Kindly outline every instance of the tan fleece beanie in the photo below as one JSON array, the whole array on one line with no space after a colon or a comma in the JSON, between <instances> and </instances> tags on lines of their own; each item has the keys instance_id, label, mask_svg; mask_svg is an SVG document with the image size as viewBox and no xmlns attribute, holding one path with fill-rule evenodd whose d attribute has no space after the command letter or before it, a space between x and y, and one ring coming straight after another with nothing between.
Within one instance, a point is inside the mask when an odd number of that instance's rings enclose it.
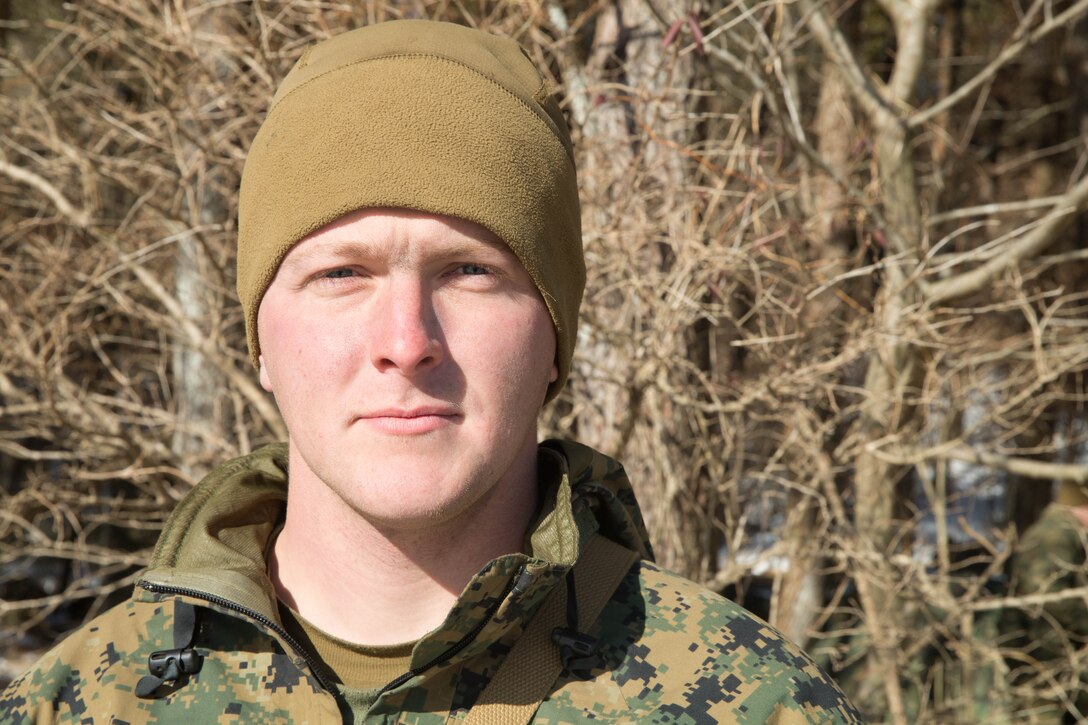
<instances>
[{"instance_id":1,"label":"tan fleece beanie","mask_svg":"<svg viewBox=\"0 0 1088 725\"><path fill-rule=\"evenodd\" d=\"M1062 480L1059 486L1058 493L1056 499L1057 503L1069 506L1084 506L1088 505L1088 485L1082 484L1067 480Z\"/></svg>"},{"instance_id":2,"label":"tan fleece beanie","mask_svg":"<svg viewBox=\"0 0 1088 725\"><path fill-rule=\"evenodd\" d=\"M288 250L301 239L349 212L370 207L391 207L454 216L480 224L508 244L532 277L549 310L556 329L558 378L547 391L549 401L559 392L569 372L585 278L576 176L569 133L557 104L533 63L515 41L453 24L404 19L361 28L317 44L305 52L281 84L247 157L241 184L238 251L238 292L245 314L248 344L255 364L260 351L256 322L260 302Z\"/></svg>"}]
</instances>

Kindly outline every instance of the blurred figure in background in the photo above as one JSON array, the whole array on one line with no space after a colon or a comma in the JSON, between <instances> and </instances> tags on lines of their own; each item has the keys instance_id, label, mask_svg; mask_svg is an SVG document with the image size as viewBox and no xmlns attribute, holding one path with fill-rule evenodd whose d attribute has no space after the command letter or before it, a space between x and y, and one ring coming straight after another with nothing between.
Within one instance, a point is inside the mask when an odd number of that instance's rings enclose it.
<instances>
[{"instance_id":1,"label":"blurred figure in background","mask_svg":"<svg viewBox=\"0 0 1088 725\"><path fill-rule=\"evenodd\" d=\"M1016 681L1021 687L1022 712L1026 722L1043 723L1085 722L1088 718L1088 569L1085 562L1088 545L1088 486L1063 480L1055 501L1046 508L1037 522L1025 532L1012 565L1012 596L1065 595L1037 603L1028 603L1007 613L1007 630L1012 638L1009 644L1019 651L1012 665Z\"/></svg>"}]
</instances>

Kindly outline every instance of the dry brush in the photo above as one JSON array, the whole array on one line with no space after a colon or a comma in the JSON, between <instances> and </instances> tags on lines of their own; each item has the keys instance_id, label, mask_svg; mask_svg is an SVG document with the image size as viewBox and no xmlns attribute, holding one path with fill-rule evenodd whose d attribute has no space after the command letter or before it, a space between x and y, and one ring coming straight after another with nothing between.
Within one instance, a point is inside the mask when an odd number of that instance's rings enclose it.
<instances>
[{"instance_id":1,"label":"dry brush","mask_svg":"<svg viewBox=\"0 0 1088 725\"><path fill-rule=\"evenodd\" d=\"M660 558L668 565L747 602L816 653L872 718L900 722L1009 721L1029 717L1020 694L1045 681L1070 690L1084 667L1083 642L1060 664L1020 666L998 615L1007 610L1035 611L1041 600L1011 594L1005 574L1019 534L1037 516L1054 480L1085 478L1088 333L1084 207L1088 196L1085 1L1014 3L775 0L692 4L671 0L487 2L91 2L8 3L0 27L0 325L0 619L8 648L40 646L125 593L173 503L214 463L284 435L283 425L248 364L232 273L237 185L245 152L276 85L307 43L351 27L393 17L442 17L514 35L552 76L573 129L580 164L588 283L574 373L563 395L542 416L545 434L576 437L622 459L638 489Z\"/></svg>"}]
</instances>

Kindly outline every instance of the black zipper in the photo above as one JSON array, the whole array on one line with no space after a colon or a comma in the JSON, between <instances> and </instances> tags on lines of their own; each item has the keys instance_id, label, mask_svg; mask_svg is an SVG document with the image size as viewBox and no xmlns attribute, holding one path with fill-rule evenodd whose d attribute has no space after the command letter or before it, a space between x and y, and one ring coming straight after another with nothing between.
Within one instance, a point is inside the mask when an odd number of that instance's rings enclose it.
<instances>
[{"instance_id":1,"label":"black zipper","mask_svg":"<svg viewBox=\"0 0 1088 725\"><path fill-rule=\"evenodd\" d=\"M325 680L319 665L299 643L277 623L260 613L224 598L193 589L160 585L141 580L139 586L153 593L178 595L192 597L241 614L254 620L271 630L293 649L297 655L303 659L321 686L328 692L333 693L337 691L334 686ZM468 633L444 652L422 666L412 669L393 680L379 691L378 696L397 687L411 679L434 667L446 662L461 651L474 640L492 619L500 606L514 588L526 567L521 564L508 581L502 593L486 612L484 618Z\"/></svg>"},{"instance_id":2,"label":"black zipper","mask_svg":"<svg viewBox=\"0 0 1088 725\"><path fill-rule=\"evenodd\" d=\"M502 593L486 612L484 618L468 633L444 652L422 666L411 670L401 675L383 687L378 693L378 697L430 669L446 662L465 648L468 644L472 642L493 618L498 609L513 589L520 578L525 569L525 565L521 564L507 583Z\"/></svg>"},{"instance_id":3,"label":"black zipper","mask_svg":"<svg viewBox=\"0 0 1088 725\"><path fill-rule=\"evenodd\" d=\"M165 586L141 580L138 585L150 592L161 594L171 594L185 596L202 600L217 606L239 613L256 621L272 631L294 650L297 655L305 661L311 672L323 689L330 693L336 692L335 686L326 680L320 666L296 640L277 623L260 613L224 598L193 589Z\"/></svg>"}]
</instances>

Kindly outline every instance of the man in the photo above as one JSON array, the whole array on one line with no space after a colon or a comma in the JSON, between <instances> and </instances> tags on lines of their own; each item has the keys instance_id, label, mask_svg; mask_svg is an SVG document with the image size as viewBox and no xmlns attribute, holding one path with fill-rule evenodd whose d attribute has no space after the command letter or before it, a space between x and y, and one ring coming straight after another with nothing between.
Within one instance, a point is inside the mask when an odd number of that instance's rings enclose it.
<instances>
[{"instance_id":1,"label":"man","mask_svg":"<svg viewBox=\"0 0 1088 725\"><path fill-rule=\"evenodd\" d=\"M1025 718L1034 723L1082 722L1088 715L1088 610L1088 537L1088 488L1072 481L1062 481L1056 499L1024 534L1011 565L1011 584L1013 597L1026 597L1030 603L1005 612L1005 628L1009 638L1010 663L1019 688L1020 706ZM1040 595L1051 595L1046 601L1030 602Z\"/></svg>"},{"instance_id":2,"label":"man","mask_svg":"<svg viewBox=\"0 0 1088 725\"><path fill-rule=\"evenodd\" d=\"M275 395L291 440L224 464L193 490L172 516L132 599L71 635L0 699L11 721L173 721L435 723L464 719L470 722L858 722L857 715L836 686L800 651L739 607L655 566L630 485L618 463L572 442L537 443L536 414L561 388L570 368L584 278L576 182L570 138L558 107L528 57L510 40L448 24L403 20L350 32L307 50L282 84L246 161L239 213L238 284L251 349L263 386Z\"/></svg>"}]
</instances>

